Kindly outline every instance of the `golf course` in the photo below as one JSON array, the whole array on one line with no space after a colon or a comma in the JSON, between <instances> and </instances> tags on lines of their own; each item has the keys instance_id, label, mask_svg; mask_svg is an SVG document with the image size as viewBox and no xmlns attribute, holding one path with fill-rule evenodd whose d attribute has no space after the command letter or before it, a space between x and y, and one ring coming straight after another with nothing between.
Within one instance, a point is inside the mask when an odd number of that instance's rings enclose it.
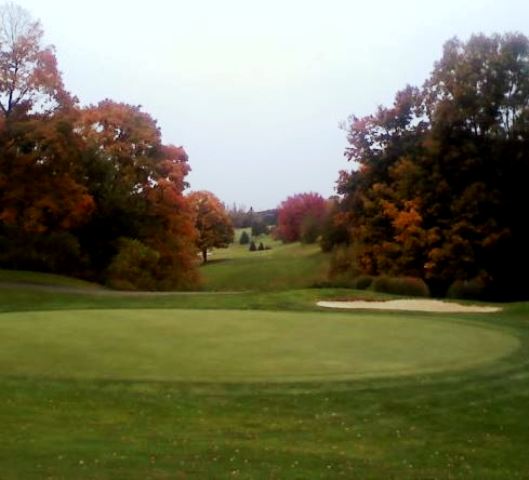
<instances>
[{"instance_id":1,"label":"golf course","mask_svg":"<svg viewBox=\"0 0 529 480\"><path fill-rule=\"evenodd\" d=\"M528 478L527 446L529 385L529 303L500 304L495 313L453 313L332 309L316 306L321 300L393 300L399 297L367 291L310 288L324 270L326 256L310 245L273 243L270 250L250 253L238 244L217 251L202 269L205 280L203 291L174 293L120 292L64 277L26 272L0 271L0 399L0 459L2 479L185 479L189 478L300 479L318 478L379 479L501 479Z\"/></svg>"}]
</instances>

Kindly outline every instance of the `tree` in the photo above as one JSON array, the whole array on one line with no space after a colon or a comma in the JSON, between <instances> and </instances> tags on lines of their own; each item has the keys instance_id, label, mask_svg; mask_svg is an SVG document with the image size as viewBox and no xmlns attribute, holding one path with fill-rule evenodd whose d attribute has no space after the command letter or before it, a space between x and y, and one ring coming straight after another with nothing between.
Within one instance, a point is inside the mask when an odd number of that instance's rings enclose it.
<instances>
[{"instance_id":1,"label":"tree","mask_svg":"<svg viewBox=\"0 0 529 480\"><path fill-rule=\"evenodd\" d=\"M319 235L319 229L324 218L326 209L325 202L322 196L316 193L301 193L287 198L286 200L282 202L279 208L278 223L275 234L278 238L284 242L292 242L300 240L304 224L315 224Z\"/></svg>"},{"instance_id":2,"label":"tree","mask_svg":"<svg viewBox=\"0 0 529 480\"><path fill-rule=\"evenodd\" d=\"M251 234L255 237L268 233L268 229L266 225L262 219L258 216L255 216L255 217L251 223Z\"/></svg>"},{"instance_id":3,"label":"tree","mask_svg":"<svg viewBox=\"0 0 529 480\"><path fill-rule=\"evenodd\" d=\"M33 21L26 11L12 4L0 7L0 240L2 244L1 264L8 267L29 268L60 271L64 273L73 273L80 264L80 245L71 231L88 221L94 211L94 202L83 183L83 174L80 161L85 147L74 131L75 110L73 101L64 89L53 49L42 45L43 32L38 22Z\"/></svg>"},{"instance_id":4,"label":"tree","mask_svg":"<svg viewBox=\"0 0 529 480\"><path fill-rule=\"evenodd\" d=\"M234 233L233 227L230 219L223 205L217 197L212 193L208 191L196 191L188 194L188 199L192 205L198 237L196 243L199 249L202 254L203 262L207 263L207 250L213 248L225 248L233 241Z\"/></svg>"},{"instance_id":5,"label":"tree","mask_svg":"<svg viewBox=\"0 0 529 480\"><path fill-rule=\"evenodd\" d=\"M442 57L422 89L408 87L396 95L393 108L380 107L376 113L363 118L351 117L348 127L348 147L345 153L355 165L351 172L341 172L337 190L343 195L339 215L347 222L350 242L355 243L359 268L364 273L410 275L427 279L435 294L443 293L451 282L479 278L487 283L496 296L529 296L525 275L529 267L529 256L525 246L529 241L529 228L523 217L514 212L529 201L525 180L529 172L529 40L521 34L472 36L466 44L455 38L446 43Z\"/></svg>"},{"instance_id":6,"label":"tree","mask_svg":"<svg viewBox=\"0 0 529 480\"><path fill-rule=\"evenodd\" d=\"M189 171L188 157L183 148L162 144L160 131L154 119L138 107L109 100L81 109L64 89L52 47L42 47L42 30L39 23L32 21L27 11L13 5L0 7L0 142L0 266L29 268L81 275L95 280L106 281L110 275L134 288L150 288L169 289L191 287L198 281L195 220L193 209L183 193L187 185L185 178ZM133 263L134 256L147 258L148 262ZM145 269L145 275L137 275L138 269Z\"/></svg>"},{"instance_id":7,"label":"tree","mask_svg":"<svg viewBox=\"0 0 529 480\"><path fill-rule=\"evenodd\" d=\"M32 20L28 12L20 7L13 4L6 4L0 8L0 109L6 119L30 113L47 113L55 111L59 107L72 104L72 100L64 88L58 69L53 47L42 45L43 31L39 22Z\"/></svg>"},{"instance_id":8,"label":"tree","mask_svg":"<svg viewBox=\"0 0 529 480\"><path fill-rule=\"evenodd\" d=\"M231 207L226 210L233 224L234 228L245 228L250 226L249 213L244 205L238 205L234 203Z\"/></svg>"},{"instance_id":9,"label":"tree","mask_svg":"<svg viewBox=\"0 0 529 480\"><path fill-rule=\"evenodd\" d=\"M92 221L80 231L81 240L98 270L104 269L116 254L117 239L124 237L137 239L158 252L160 258L157 275L157 288L169 289L186 287L197 283L197 274L194 260L196 249L193 211L183 193L187 185L185 178L189 171L188 158L183 148L162 144L160 131L155 120L139 107L107 100L82 110L76 129L87 145L87 150L92 153L85 164L85 174L90 191L97 204L97 213Z\"/></svg>"},{"instance_id":10,"label":"tree","mask_svg":"<svg viewBox=\"0 0 529 480\"><path fill-rule=\"evenodd\" d=\"M241 233L239 241L240 245L246 245L250 243L250 237L246 231L245 230Z\"/></svg>"},{"instance_id":11,"label":"tree","mask_svg":"<svg viewBox=\"0 0 529 480\"><path fill-rule=\"evenodd\" d=\"M165 290L194 288L198 283L199 279L196 267L196 250L197 232L195 226L195 217L194 204L182 193L187 185L184 179L189 171L188 156L182 147L162 145L159 152L156 181L145 190L147 203L146 218L140 226L140 232L145 244L159 252L160 258L157 270L158 288Z\"/></svg>"}]
</instances>

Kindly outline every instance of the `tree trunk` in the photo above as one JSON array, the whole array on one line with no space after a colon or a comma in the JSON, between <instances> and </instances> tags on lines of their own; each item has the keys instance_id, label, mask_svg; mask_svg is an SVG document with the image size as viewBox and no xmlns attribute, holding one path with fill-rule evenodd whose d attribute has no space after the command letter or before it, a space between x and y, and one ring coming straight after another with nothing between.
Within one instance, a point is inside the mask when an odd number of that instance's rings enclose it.
<instances>
[{"instance_id":1,"label":"tree trunk","mask_svg":"<svg viewBox=\"0 0 529 480\"><path fill-rule=\"evenodd\" d=\"M203 262L204 264L207 263L207 249L203 249L202 252Z\"/></svg>"}]
</instances>

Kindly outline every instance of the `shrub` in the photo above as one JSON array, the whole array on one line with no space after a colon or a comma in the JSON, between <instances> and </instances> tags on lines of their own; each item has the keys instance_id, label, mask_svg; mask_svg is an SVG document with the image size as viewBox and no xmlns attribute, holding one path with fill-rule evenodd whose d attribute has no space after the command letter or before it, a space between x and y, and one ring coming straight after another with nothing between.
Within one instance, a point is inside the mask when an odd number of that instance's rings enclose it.
<instances>
[{"instance_id":1,"label":"shrub","mask_svg":"<svg viewBox=\"0 0 529 480\"><path fill-rule=\"evenodd\" d=\"M83 260L78 239L68 232L32 233L6 229L5 236L0 235L0 265L5 268L40 271L75 275L82 266Z\"/></svg>"},{"instance_id":2,"label":"shrub","mask_svg":"<svg viewBox=\"0 0 529 480\"><path fill-rule=\"evenodd\" d=\"M158 252L150 248L138 240L127 238L120 238L118 242L118 252L113 259L107 270L106 279L106 284L113 288L127 290L153 290L157 288L156 272L160 255Z\"/></svg>"},{"instance_id":3,"label":"shrub","mask_svg":"<svg viewBox=\"0 0 529 480\"><path fill-rule=\"evenodd\" d=\"M395 277L381 276L374 279L372 285L372 289L376 292L380 292L406 296L427 297L431 295L428 287L422 279L413 277Z\"/></svg>"},{"instance_id":4,"label":"shrub","mask_svg":"<svg viewBox=\"0 0 529 480\"><path fill-rule=\"evenodd\" d=\"M341 245L336 247L335 247L331 256L329 276L332 277L341 276L345 274L350 278L354 278L360 273L357 264L357 247L354 245Z\"/></svg>"},{"instance_id":5,"label":"shrub","mask_svg":"<svg viewBox=\"0 0 529 480\"><path fill-rule=\"evenodd\" d=\"M446 295L448 298L461 299L472 299L477 300L486 298L487 284L481 277L476 277L470 280L457 280L452 283L448 290Z\"/></svg>"},{"instance_id":6,"label":"shrub","mask_svg":"<svg viewBox=\"0 0 529 480\"><path fill-rule=\"evenodd\" d=\"M322 220L311 215L307 215L304 219L301 224L300 229L300 233L299 237L301 242L307 244L311 244L316 242L320 234Z\"/></svg>"},{"instance_id":7,"label":"shrub","mask_svg":"<svg viewBox=\"0 0 529 480\"><path fill-rule=\"evenodd\" d=\"M250 245L249 250L250 251L252 252L257 250L257 248L254 241L251 241Z\"/></svg>"},{"instance_id":8,"label":"shrub","mask_svg":"<svg viewBox=\"0 0 529 480\"><path fill-rule=\"evenodd\" d=\"M246 245L250 243L250 237L246 231L243 231L240 236L239 243L241 245Z\"/></svg>"},{"instance_id":9,"label":"shrub","mask_svg":"<svg viewBox=\"0 0 529 480\"><path fill-rule=\"evenodd\" d=\"M369 275L359 275L354 281L354 288L358 289L359 290L365 290L369 288L372 284L374 279L375 278Z\"/></svg>"},{"instance_id":10,"label":"shrub","mask_svg":"<svg viewBox=\"0 0 529 480\"><path fill-rule=\"evenodd\" d=\"M259 251L261 251L265 250L265 248L262 242L260 242L258 248Z\"/></svg>"}]
</instances>

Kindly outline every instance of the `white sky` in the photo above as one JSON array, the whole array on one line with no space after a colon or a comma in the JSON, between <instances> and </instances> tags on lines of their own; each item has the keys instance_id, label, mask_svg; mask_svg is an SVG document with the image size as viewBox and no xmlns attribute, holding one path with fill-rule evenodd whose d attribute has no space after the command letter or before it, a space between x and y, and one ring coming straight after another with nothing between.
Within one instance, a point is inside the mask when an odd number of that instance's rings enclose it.
<instances>
[{"instance_id":1,"label":"white sky","mask_svg":"<svg viewBox=\"0 0 529 480\"><path fill-rule=\"evenodd\" d=\"M138 105L157 119L165 142L185 146L193 171L188 178L193 189L209 189L226 202L253 206L256 210L273 208L290 194L311 191L331 196L340 169L350 168L343 156L347 140L337 125L351 114L362 115L372 113L378 104L390 105L396 91L409 84L421 85L441 54L443 42L456 35L465 40L472 33L518 31L529 35L529 0L448 0L433 2L425 0L317 0L174 0L127 1L121 0L20 0L16 2L42 21L48 43L54 44L66 87L86 105L106 98Z\"/></svg>"}]
</instances>

